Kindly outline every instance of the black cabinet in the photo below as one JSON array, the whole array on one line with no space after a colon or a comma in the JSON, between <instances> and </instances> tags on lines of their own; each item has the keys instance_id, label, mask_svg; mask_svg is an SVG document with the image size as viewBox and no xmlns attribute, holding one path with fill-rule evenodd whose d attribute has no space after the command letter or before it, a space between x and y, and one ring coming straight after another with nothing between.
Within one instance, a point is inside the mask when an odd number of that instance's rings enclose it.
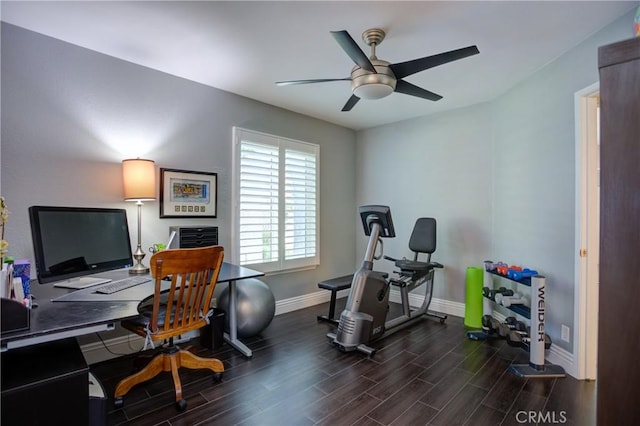
<instances>
[{"instance_id":1,"label":"black cabinet","mask_svg":"<svg viewBox=\"0 0 640 426\"><path fill-rule=\"evenodd\" d=\"M173 241L171 248L191 248L204 247L214 245L218 245L218 227L202 227L194 226L190 227L180 226L170 226L170 232L176 231L176 235Z\"/></svg>"},{"instance_id":2,"label":"black cabinet","mask_svg":"<svg viewBox=\"0 0 640 426\"><path fill-rule=\"evenodd\" d=\"M640 245L640 203L638 197L640 186L640 37L598 48L600 79L601 112L600 241L599 301L597 387L597 424L603 426L640 424L640 414L637 385L640 381L640 370L635 367L638 356L638 325L640 321L638 277L640 273L640 263L637 258Z\"/></svg>"},{"instance_id":3,"label":"black cabinet","mask_svg":"<svg viewBox=\"0 0 640 426\"><path fill-rule=\"evenodd\" d=\"M64 426L89 424L89 370L75 337L12 350L2 353L1 388L1 425L59 425Z\"/></svg>"}]
</instances>

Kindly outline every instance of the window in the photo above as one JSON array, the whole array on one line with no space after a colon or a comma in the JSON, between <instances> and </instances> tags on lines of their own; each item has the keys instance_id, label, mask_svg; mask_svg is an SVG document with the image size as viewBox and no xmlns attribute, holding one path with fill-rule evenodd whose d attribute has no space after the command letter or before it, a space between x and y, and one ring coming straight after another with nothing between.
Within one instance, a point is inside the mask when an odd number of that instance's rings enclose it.
<instances>
[{"instance_id":1,"label":"window","mask_svg":"<svg viewBox=\"0 0 640 426\"><path fill-rule=\"evenodd\" d=\"M236 262L266 272L280 271L319 265L318 213L319 209L319 145L311 144L234 127L234 220L233 248Z\"/></svg>"}]
</instances>

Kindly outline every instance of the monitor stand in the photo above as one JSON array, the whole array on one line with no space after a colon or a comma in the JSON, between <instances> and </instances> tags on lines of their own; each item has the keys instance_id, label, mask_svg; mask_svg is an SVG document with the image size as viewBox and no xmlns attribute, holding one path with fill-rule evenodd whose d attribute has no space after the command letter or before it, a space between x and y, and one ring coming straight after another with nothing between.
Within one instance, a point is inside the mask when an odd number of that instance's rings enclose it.
<instances>
[{"instance_id":1,"label":"monitor stand","mask_svg":"<svg viewBox=\"0 0 640 426\"><path fill-rule=\"evenodd\" d=\"M109 282L113 280L107 278L97 277L78 277L62 281L56 282L53 287L76 289L81 289Z\"/></svg>"}]
</instances>

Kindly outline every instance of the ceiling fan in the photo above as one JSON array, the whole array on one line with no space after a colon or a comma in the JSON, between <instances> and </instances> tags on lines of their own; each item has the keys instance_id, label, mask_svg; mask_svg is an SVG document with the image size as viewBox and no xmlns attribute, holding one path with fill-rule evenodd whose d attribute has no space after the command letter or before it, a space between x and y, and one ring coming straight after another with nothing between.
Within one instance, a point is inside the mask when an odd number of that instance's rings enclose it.
<instances>
[{"instance_id":1,"label":"ceiling fan","mask_svg":"<svg viewBox=\"0 0 640 426\"><path fill-rule=\"evenodd\" d=\"M352 69L350 78L297 80L275 82L279 86L340 81L351 81L352 96L348 100L341 111L350 111L361 98L370 99L379 99L387 96L394 92L401 93L434 101L441 100L442 96L407 82L403 78L430 68L480 53L476 45L471 46L409 61L393 64L377 58L375 49L383 40L386 34L383 30L374 28L363 32L362 37L364 42L371 47L371 55L369 59L346 30L338 31L331 31L331 33L340 46L357 65Z\"/></svg>"}]
</instances>

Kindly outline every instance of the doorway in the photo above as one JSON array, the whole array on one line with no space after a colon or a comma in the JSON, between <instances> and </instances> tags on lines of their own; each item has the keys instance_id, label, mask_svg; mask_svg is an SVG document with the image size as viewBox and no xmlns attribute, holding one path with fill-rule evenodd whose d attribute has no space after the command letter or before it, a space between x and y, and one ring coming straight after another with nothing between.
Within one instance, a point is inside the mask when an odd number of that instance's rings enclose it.
<instances>
[{"instance_id":1,"label":"doorway","mask_svg":"<svg viewBox=\"0 0 640 426\"><path fill-rule=\"evenodd\" d=\"M597 83L575 93L576 111L576 255L575 274L576 278L574 332L574 359L577 379L595 380L597 373L599 265L600 192L599 185L600 168L599 105L599 84Z\"/></svg>"}]
</instances>

